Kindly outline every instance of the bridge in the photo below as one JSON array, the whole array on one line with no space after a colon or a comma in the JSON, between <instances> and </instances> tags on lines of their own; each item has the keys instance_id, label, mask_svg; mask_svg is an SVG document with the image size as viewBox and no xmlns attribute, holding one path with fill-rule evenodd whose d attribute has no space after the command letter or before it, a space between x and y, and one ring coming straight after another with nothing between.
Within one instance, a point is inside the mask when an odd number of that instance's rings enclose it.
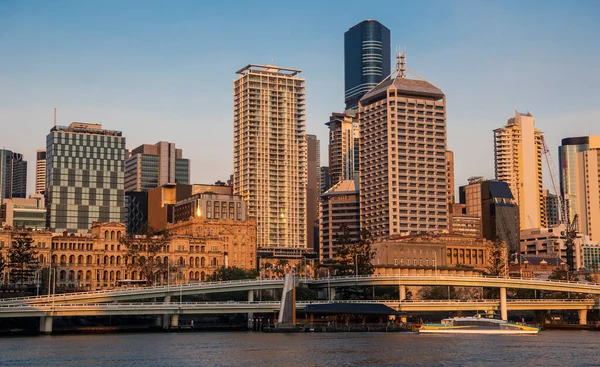
<instances>
[{"instance_id":1,"label":"bridge","mask_svg":"<svg viewBox=\"0 0 600 367\"><path fill-rule=\"evenodd\" d=\"M280 302L263 303L253 301L254 290L273 289L281 289L284 285L284 279L254 279L219 282L212 282L109 290L44 296L15 298L0 300L0 317L41 317L41 332L50 332L52 328L52 316L66 316L147 314L164 315L163 326L167 316L171 315L171 325L177 324L179 314L194 313L246 313L279 311ZM587 310L598 307L598 299L568 300L537 299L533 300L507 300L506 289L531 289L600 295L600 285L581 282L516 278L447 276L357 276L322 278L296 278L296 284L302 283L314 289L327 289L329 299L334 299L335 289L341 287L364 286L399 286L399 301L366 301L383 303L399 311L458 311L499 310L502 318L506 321L508 310L578 310L581 323L586 323ZM416 301L406 300L406 286L447 286L500 288L500 300L442 301ZM248 291L248 303L181 303L171 302L172 298L179 296L229 292ZM122 303L150 299L163 301L155 302ZM295 307L302 309L304 304L298 302Z\"/></svg>"}]
</instances>

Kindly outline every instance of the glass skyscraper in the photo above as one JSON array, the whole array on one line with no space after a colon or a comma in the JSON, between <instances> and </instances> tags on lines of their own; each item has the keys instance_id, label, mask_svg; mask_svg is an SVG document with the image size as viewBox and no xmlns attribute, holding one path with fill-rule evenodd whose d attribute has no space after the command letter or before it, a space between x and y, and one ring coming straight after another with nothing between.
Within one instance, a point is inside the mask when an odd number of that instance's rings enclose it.
<instances>
[{"instance_id":1,"label":"glass skyscraper","mask_svg":"<svg viewBox=\"0 0 600 367\"><path fill-rule=\"evenodd\" d=\"M373 20L365 20L349 29L344 36L345 98L346 110L357 108L358 102L362 97L382 80L390 74L391 51L390 50L390 30L377 21Z\"/></svg>"},{"instance_id":2,"label":"glass skyscraper","mask_svg":"<svg viewBox=\"0 0 600 367\"><path fill-rule=\"evenodd\" d=\"M0 203L3 199L20 198L26 198L27 172L27 162L23 159L23 155L20 153L16 153L9 150L0 149Z\"/></svg>"},{"instance_id":3,"label":"glass skyscraper","mask_svg":"<svg viewBox=\"0 0 600 367\"><path fill-rule=\"evenodd\" d=\"M47 205L49 209L48 226L54 232L88 233L93 222L124 222L124 187L125 139L120 131L103 130L100 124L74 122L68 126L54 126L47 136Z\"/></svg>"}]
</instances>

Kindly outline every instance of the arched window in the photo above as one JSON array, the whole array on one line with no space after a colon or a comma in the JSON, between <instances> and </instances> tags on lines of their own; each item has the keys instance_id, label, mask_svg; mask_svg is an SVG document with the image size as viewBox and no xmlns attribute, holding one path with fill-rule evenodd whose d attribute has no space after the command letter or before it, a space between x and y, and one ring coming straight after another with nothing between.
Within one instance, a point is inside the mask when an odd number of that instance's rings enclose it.
<instances>
[{"instance_id":1,"label":"arched window","mask_svg":"<svg viewBox=\"0 0 600 367\"><path fill-rule=\"evenodd\" d=\"M120 280L121 278L121 271L116 271L116 280Z\"/></svg>"},{"instance_id":2,"label":"arched window","mask_svg":"<svg viewBox=\"0 0 600 367\"><path fill-rule=\"evenodd\" d=\"M69 281L73 281L75 276L75 272L72 270L70 271L69 272Z\"/></svg>"},{"instance_id":3,"label":"arched window","mask_svg":"<svg viewBox=\"0 0 600 367\"><path fill-rule=\"evenodd\" d=\"M196 257L195 260L195 267L199 267L200 263L200 261L199 257Z\"/></svg>"},{"instance_id":4,"label":"arched window","mask_svg":"<svg viewBox=\"0 0 600 367\"><path fill-rule=\"evenodd\" d=\"M202 257L201 260L201 265L202 267L206 266L206 261L205 257Z\"/></svg>"},{"instance_id":5,"label":"arched window","mask_svg":"<svg viewBox=\"0 0 600 367\"><path fill-rule=\"evenodd\" d=\"M201 282L205 281L205 272L201 272L200 275L200 281L203 281Z\"/></svg>"},{"instance_id":6,"label":"arched window","mask_svg":"<svg viewBox=\"0 0 600 367\"><path fill-rule=\"evenodd\" d=\"M87 271L86 272L86 281L90 281L91 280L91 276L92 272L89 270Z\"/></svg>"},{"instance_id":7,"label":"arched window","mask_svg":"<svg viewBox=\"0 0 600 367\"><path fill-rule=\"evenodd\" d=\"M91 255L88 255L86 261L87 264L92 264L93 258Z\"/></svg>"},{"instance_id":8,"label":"arched window","mask_svg":"<svg viewBox=\"0 0 600 367\"><path fill-rule=\"evenodd\" d=\"M169 261L168 256L165 256L163 261L165 264L169 264Z\"/></svg>"},{"instance_id":9,"label":"arched window","mask_svg":"<svg viewBox=\"0 0 600 367\"><path fill-rule=\"evenodd\" d=\"M116 265L120 265L121 263L121 258L122 257L118 256L116 258Z\"/></svg>"},{"instance_id":10,"label":"arched window","mask_svg":"<svg viewBox=\"0 0 600 367\"><path fill-rule=\"evenodd\" d=\"M110 256L110 265L114 265L115 257L116 256Z\"/></svg>"},{"instance_id":11,"label":"arched window","mask_svg":"<svg viewBox=\"0 0 600 367\"><path fill-rule=\"evenodd\" d=\"M213 258L211 263L213 267L214 266L217 266L218 262L216 258Z\"/></svg>"},{"instance_id":12,"label":"arched window","mask_svg":"<svg viewBox=\"0 0 600 367\"><path fill-rule=\"evenodd\" d=\"M117 240L119 241L121 238L121 231L117 231Z\"/></svg>"},{"instance_id":13,"label":"arched window","mask_svg":"<svg viewBox=\"0 0 600 367\"><path fill-rule=\"evenodd\" d=\"M183 257L180 257L179 261L179 265L182 266L186 265L185 264L185 261Z\"/></svg>"},{"instance_id":14,"label":"arched window","mask_svg":"<svg viewBox=\"0 0 600 367\"><path fill-rule=\"evenodd\" d=\"M61 264L64 264L62 265L66 264L66 255L61 255L60 260Z\"/></svg>"},{"instance_id":15,"label":"arched window","mask_svg":"<svg viewBox=\"0 0 600 367\"><path fill-rule=\"evenodd\" d=\"M200 274L197 270L195 273L194 279L195 279L199 280Z\"/></svg>"},{"instance_id":16,"label":"arched window","mask_svg":"<svg viewBox=\"0 0 600 367\"><path fill-rule=\"evenodd\" d=\"M107 265L109 260L109 257L108 256L104 256L104 264Z\"/></svg>"},{"instance_id":17,"label":"arched window","mask_svg":"<svg viewBox=\"0 0 600 367\"><path fill-rule=\"evenodd\" d=\"M62 281L64 281L66 277L66 272L65 270L61 270L60 273L60 278L58 278Z\"/></svg>"},{"instance_id":18,"label":"arched window","mask_svg":"<svg viewBox=\"0 0 600 367\"><path fill-rule=\"evenodd\" d=\"M108 240L109 236L109 232L107 229L104 234L104 239L107 240Z\"/></svg>"},{"instance_id":19,"label":"arched window","mask_svg":"<svg viewBox=\"0 0 600 367\"><path fill-rule=\"evenodd\" d=\"M70 255L69 258L69 264L74 264L75 262L75 257L74 255Z\"/></svg>"},{"instance_id":20,"label":"arched window","mask_svg":"<svg viewBox=\"0 0 600 367\"><path fill-rule=\"evenodd\" d=\"M83 264L84 260L84 259L83 255L79 255L78 258L78 263L79 265Z\"/></svg>"},{"instance_id":21,"label":"arched window","mask_svg":"<svg viewBox=\"0 0 600 367\"><path fill-rule=\"evenodd\" d=\"M57 255L52 255L52 263L53 265L56 264L57 260L58 256L57 258Z\"/></svg>"},{"instance_id":22,"label":"arched window","mask_svg":"<svg viewBox=\"0 0 600 367\"><path fill-rule=\"evenodd\" d=\"M41 254L39 256L39 263L43 264L44 262L44 256L45 255Z\"/></svg>"},{"instance_id":23,"label":"arched window","mask_svg":"<svg viewBox=\"0 0 600 367\"><path fill-rule=\"evenodd\" d=\"M115 238L115 232L113 229L110 234L110 240L114 240Z\"/></svg>"},{"instance_id":24,"label":"arched window","mask_svg":"<svg viewBox=\"0 0 600 367\"><path fill-rule=\"evenodd\" d=\"M195 258L191 257L189 259L189 265L192 266L194 265L194 259Z\"/></svg>"},{"instance_id":25,"label":"arched window","mask_svg":"<svg viewBox=\"0 0 600 367\"><path fill-rule=\"evenodd\" d=\"M110 271L110 280L111 282L114 281L114 271Z\"/></svg>"},{"instance_id":26,"label":"arched window","mask_svg":"<svg viewBox=\"0 0 600 367\"><path fill-rule=\"evenodd\" d=\"M103 279L104 281L108 280L108 271L104 271L103 274Z\"/></svg>"},{"instance_id":27,"label":"arched window","mask_svg":"<svg viewBox=\"0 0 600 367\"><path fill-rule=\"evenodd\" d=\"M77 273L77 280L80 281L82 280L83 276L83 271L81 270L80 269Z\"/></svg>"},{"instance_id":28,"label":"arched window","mask_svg":"<svg viewBox=\"0 0 600 367\"><path fill-rule=\"evenodd\" d=\"M194 279L194 273L195 272L191 271L189 273L189 279Z\"/></svg>"}]
</instances>

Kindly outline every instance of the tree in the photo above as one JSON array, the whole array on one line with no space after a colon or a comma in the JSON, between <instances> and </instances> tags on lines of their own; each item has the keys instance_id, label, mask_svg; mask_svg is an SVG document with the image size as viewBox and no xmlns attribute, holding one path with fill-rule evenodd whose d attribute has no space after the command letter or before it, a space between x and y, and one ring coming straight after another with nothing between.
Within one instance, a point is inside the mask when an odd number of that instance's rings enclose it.
<instances>
[{"instance_id":1,"label":"tree","mask_svg":"<svg viewBox=\"0 0 600 367\"><path fill-rule=\"evenodd\" d=\"M232 267L221 266L220 268L216 270L214 274L207 277L207 281L224 281L235 280L254 279L260 276L256 270L245 270L234 266Z\"/></svg>"},{"instance_id":2,"label":"tree","mask_svg":"<svg viewBox=\"0 0 600 367\"><path fill-rule=\"evenodd\" d=\"M8 252L9 267L11 280L15 283L20 283L21 287L33 276L38 267L37 252L33 246L33 240L29 233L19 233L13 238L12 245Z\"/></svg>"},{"instance_id":3,"label":"tree","mask_svg":"<svg viewBox=\"0 0 600 367\"><path fill-rule=\"evenodd\" d=\"M152 228L148 227L143 235L137 236L130 236L122 238L120 242L124 245L128 261L127 268L132 271L139 271L141 276L145 279L147 285L153 285L156 277L164 278L170 271L174 271L175 267L164 261L157 255L165 250L170 240L170 236L167 231L154 231Z\"/></svg>"},{"instance_id":4,"label":"tree","mask_svg":"<svg viewBox=\"0 0 600 367\"><path fill-rule=\"evenodd\" d=\"M6 267L6 261L0 252L0 280L1 282L4 273L3 272Z\"/></svg>"},{"instance_id":5,"label":"tree","mask_svg":"<svg viewBox=\"0 0 600 367\"><path fill-rule=\"evenodd\" d=\"M488 252L487 273L488 275L497 276L502 276L506 275L507 257L507 251L506 244L502 241L496 241L488 246Z\"/></svg>"}]
</instances>

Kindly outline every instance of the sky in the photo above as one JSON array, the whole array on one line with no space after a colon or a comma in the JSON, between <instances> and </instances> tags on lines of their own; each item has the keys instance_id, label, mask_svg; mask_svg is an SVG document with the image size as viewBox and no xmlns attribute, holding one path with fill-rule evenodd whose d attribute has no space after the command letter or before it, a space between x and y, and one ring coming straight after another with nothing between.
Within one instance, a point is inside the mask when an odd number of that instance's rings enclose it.
<instances>
[{"instance_id":1,"label":"sky","mask_svg":"<svg viewBox=\"0 0 600 367\"><path fill-rule=\"evenodd\" d=\"M57 108L57 125L67 125L74 121L101 123L106 129L123 131L129 149L162 141L174 142L191 161L191 183L210 183L227 180L233 169L233 83L237 70L248 64L270 64L301 69L306 82L306 133L317 135L321 143L321 165L327 165L328 119L331 113L344 111L343 44L344 32L364 19L376 19L391 30L393 49L407 47L407 68L443 90L447 98L448 148L455 153L455 186L464 185L471 176L494 178L493 130L504 125L517 110L534 114L537 128L543 131L554 163L558 162L558 147L562 138L600 134L600 1L582 1L340 1L152 1L0 0L0 147L25 154L29 164L29 192L33 192L35 173L35 150L45 147L45 138L53 124L53 108ZM545 166L545 187L552 188Z\"/></svg>"}]
</instances>

